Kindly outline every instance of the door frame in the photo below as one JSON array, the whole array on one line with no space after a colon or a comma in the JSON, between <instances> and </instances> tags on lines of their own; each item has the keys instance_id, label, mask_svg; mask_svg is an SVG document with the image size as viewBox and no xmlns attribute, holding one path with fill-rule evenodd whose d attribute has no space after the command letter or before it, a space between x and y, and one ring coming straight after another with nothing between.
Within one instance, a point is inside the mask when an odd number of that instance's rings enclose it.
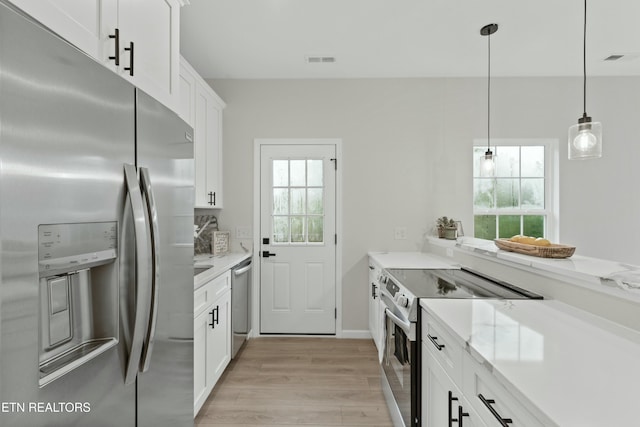
<instances>
[{"instance_id":1,"label":"door frame","mask_svg":"<svg viewBox=\"0 0 640 427\"><path fill-rule=\"evenodd\" d=\"M253 171L254 175L253 194L253 248L252 299L252 328L251 337L266 336L273 336L269 334L264 335L260 333L260 284L261 270L260 255L261 242L260 205L261 187L260 183L261 153L261 147L268 145L335 145L336 164L335 215L337 240L335 256L335 287L336 309L335 338L343 338L342 321L342 249L343 231L342 220L342 139L336 138L255 138L254 143L254 166Z\"/></svg>"}]
</instances>

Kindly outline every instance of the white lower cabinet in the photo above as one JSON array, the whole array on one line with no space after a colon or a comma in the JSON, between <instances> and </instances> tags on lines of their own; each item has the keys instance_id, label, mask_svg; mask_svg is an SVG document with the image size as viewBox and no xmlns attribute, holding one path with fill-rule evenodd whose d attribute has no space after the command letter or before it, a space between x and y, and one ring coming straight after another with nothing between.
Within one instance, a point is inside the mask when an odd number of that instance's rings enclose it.
<instances>
[{"instance_id":1,"label":"white lower cabinet","mask_svg":"<svg viewBox=\"0 0 640 427\"><path fill-rule=\"evenodd\" d=\"M230 286L231 276L229 270L227 272L196 290L194 294L194 416L197 414L227 366L231 359L231 295Z\"/></svg>"},{"instance_id":2,"label":"white lower cabinet","mask_svg":"<svg viewBox=\"0 0 640 427\"><path fill-rule=\"evenodd\" d=\"M540 414L534 415L535 410L506 389L499 383L487 369L475 360L468 354L464 354L463 363L464 380L463 388L472 405L488 427L500 427L506 425L512 426L541 427L555 425L549 421L541 421L545 418Z\"/></svg>"},{"instance_id":3,"label":"white lower cabinet","mask_svg":"<svg viewBox=\"0 0 640 427\"><path fill-rule=\"evenodd\" d=\"M437 360L429 347L430 343L423 341L422 346L422 426L427 427L487 427L469 403L454 381L450 378Z\"/></svg>"},{"instance_id":4,"label":"white lower cabinet","mask_svg":"<svg viewBox=\"0 0 640 427\"><path fill-rule=\"evenodd\" d=\"M378 349L380 349L382 343L381 326L384 317L381 313L380 294L378 279L382 269L369 257L369 281L368 285L369 295L369 329L375 344Z\"/></svg>"},{"instance_id":5,"label":"white lower cabinet","mask_svg":"<svg viewBox=\"0 0 640 427\"><path fill-rule=\"evenodd\" d=\"M422 319L422 426L427 427L455 426L460 427L480 426L489 427L535 427L554 426L553 422L537 411L524 395L506 389L486 366L474 359L471 355L454 336L452 330L423 310Z\"/></svg>"}]
</instances>

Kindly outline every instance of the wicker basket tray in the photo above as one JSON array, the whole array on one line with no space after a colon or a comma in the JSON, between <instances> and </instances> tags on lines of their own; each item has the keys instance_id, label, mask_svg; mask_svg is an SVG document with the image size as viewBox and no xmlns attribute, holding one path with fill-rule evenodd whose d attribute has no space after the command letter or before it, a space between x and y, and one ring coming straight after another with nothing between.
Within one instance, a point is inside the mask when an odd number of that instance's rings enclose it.
<instances>
[{"instance_id":1,"label":"wicker basket tray","mask_svg":"<svg viewBox=\"0 0 640 427\"><path fill-rule=\"evenodd\" d=\"M571 257L574 253L576 248L574 246L570 246L557 244L553 244L550 246L538 246L518 243L509 241L508 239L495 239L494 242L499 249L518 253L528 255L545 258L566 258Z\"/></svg>"}]
</instances>

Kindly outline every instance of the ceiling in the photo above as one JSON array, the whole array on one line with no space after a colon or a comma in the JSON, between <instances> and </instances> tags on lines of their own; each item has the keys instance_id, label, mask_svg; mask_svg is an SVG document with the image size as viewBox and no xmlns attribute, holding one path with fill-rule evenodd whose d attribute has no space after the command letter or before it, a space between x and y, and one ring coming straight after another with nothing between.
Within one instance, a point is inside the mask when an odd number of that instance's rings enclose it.
<instances>
[{"instance_id":1,"label":"ceiling","mask_svg":"<svg viewBox=\"0 0 640 427\"><path fill-rule=\"evenodd\" d=\"M462 77L487 75L488 38L479 34L481 26L496 22L499 26L498 32L491 36L491 76L582 76L582 40L584 4L582 0L255 0L191 0L181 11L181 53L204 78L260 79L287 78L359 78ZM640 0L589 0L587 30L587 76L640 76ZM335 57L335 62L306 63L306 56ZM617 61L603 61L612 54L626 55Z\"/></svg>"}]
</instances>

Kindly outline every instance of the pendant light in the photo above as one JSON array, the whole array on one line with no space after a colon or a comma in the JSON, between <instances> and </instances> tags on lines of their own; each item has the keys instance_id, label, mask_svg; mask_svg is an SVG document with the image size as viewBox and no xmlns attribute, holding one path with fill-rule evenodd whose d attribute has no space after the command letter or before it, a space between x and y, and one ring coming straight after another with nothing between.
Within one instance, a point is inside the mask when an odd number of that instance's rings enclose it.
<instances>
[{"instance_id":1,"label":"pendant light","mask_svg":"<svg viewBox=\"0 0 640 427\"><path fill-rule=\"evenodd\" d=\"M591 117L588 116L586 110L586 35L587 13L587 0L584 0L584 17L583 42L583 116L578 119L578 123L569 128L568 141L568 156L569 160L582 159L598 158L602 157L602 128L601 123L592 121Z\"/></svg>"},{"instance_id":2,"label":"pendant light","mask_svg":"<svg viewBox=\"0 0 640 427\"><path fill-rule=\"evenodd\" d=\"M487 150L480 160L481 170L481 174L484 176L493 176L495 173L495 166L496 154L491 151L490 142L490 114L491 74L491 51L490 38L498 29L498 25L494 23L493 24L489 24L481 28L480 33L483 36L487 36L488 42L488 73L487 96Z\"/></svg>"}]
</instances>

